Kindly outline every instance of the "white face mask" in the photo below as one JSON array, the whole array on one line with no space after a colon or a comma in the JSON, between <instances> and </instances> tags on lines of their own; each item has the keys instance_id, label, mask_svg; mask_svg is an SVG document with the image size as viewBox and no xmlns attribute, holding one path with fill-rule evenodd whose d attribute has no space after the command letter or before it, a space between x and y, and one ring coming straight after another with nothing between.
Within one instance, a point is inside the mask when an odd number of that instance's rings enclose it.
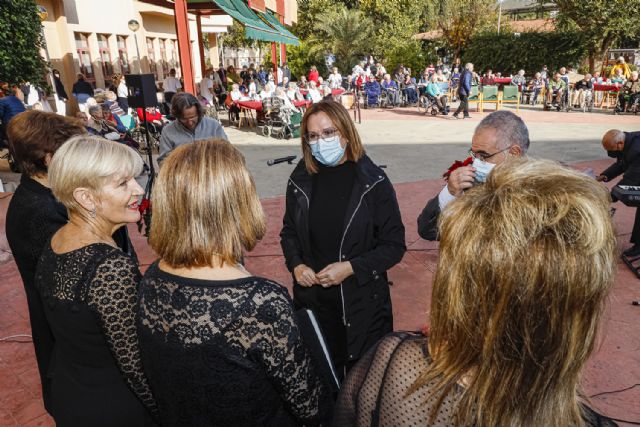
<instances>
[{"instance_id":1,"label":"white face mask","mask_svg":"<svg viewBox=\"0 0 640 427\"><path fill-rule=\"evenodd\" d=\"M488 175L491 171L496 165L485 161L478 158L474 158L472 165L472 167L476 169L475 178L476 182L482 183L486 181Z\"/></svg>"}]
</instances>

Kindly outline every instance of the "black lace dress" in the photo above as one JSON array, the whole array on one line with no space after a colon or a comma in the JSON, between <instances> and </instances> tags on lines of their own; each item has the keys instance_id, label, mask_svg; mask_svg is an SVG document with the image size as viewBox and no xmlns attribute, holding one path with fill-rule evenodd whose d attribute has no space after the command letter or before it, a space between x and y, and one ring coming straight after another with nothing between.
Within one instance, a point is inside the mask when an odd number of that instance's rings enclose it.
<instances>
[{"instance_id":1,"label":"black lace dress","mask_svg":"<svg viewBox=\"0 0 640 427\"><path fill-rule=\"evenodd\" d=\"M56 254L48 243L45 247L38 264L35 282L43 301L44 309L55 339L54 353L50 364L52 414L58 426L140 426L151 425L150 413L155 413L155 404L143 371L138 349L135 319L137 299L137 288L141 278L137 265L130 256L106 244L94 244L62 254Z\"/></svg>"},{"instance_id":2,"label":"black lace dress","mask_svg":"<svg viewBox=\"0 0 640 427\"><path fill-rule=\"evenodd\" d=\"M268 426L315 425L331 418L332 400L329 389L316 373L316 368L300 337L300 333L293 316L292 302L285 287L260 277L252 277L226 281L212 281L183 278L160 270L156 262L146 271L141 287L139 336L144 368L157 401L162 426Z\"/></svg>"}]
</instances>

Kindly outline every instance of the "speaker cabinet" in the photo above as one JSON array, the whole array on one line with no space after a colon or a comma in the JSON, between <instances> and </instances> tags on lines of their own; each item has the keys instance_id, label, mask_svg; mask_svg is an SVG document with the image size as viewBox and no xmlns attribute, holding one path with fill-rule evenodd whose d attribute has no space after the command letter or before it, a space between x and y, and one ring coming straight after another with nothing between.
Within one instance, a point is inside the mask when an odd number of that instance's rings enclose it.
<instances>
[{"instance_id":1,"label":"speaker cabinet","mask_svg":"<svg viewBox=\"0 0 640 427\"><path fill-rule=\"evenodd\" d=\"M133 108L144 108L157 106L156 88L155 77L153 74L130 74L125 76L125 81L128 91L128 97L127 97L129 106Z\"/></svg>"}]
</instances>

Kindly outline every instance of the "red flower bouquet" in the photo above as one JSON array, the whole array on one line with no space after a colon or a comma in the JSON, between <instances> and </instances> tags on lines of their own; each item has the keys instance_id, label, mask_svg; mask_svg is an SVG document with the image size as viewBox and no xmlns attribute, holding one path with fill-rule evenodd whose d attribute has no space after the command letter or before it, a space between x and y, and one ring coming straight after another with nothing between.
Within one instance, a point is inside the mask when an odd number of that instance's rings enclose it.
<instances>
[{"instance_id":1,"label":"red flower bouquet","mask_svg":"<svg viewBox=\"0 0 640 427\"><path fill-rule=\"evenodd\" d=\"M451 173L458 168L471 165L473 163L473 159L472 157L468 157L463 161L456 160L443 175L443 179L447 180Z\"/></svg>"}]
</instances>

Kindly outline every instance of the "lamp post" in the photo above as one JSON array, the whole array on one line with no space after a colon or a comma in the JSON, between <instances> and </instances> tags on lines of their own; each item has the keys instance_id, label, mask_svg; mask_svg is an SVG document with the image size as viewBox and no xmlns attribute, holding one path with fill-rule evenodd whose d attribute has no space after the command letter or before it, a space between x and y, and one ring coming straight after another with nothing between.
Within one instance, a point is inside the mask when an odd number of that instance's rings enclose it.
<instances>
[{"instance_id":1,"label":"lamp post","mask_svg":"<svg viewBox=\"0 0 640 427\"><path fill-rule=\"evenodd\" d=\"M50 65L51 65L50 55L49 54L44 32L44 27L45 26L41 25L41 35L43 43L45 53L45 57L47 62L47 80L51 83L52 92L54 96L54 100L56 103L56 110L58 110L58 101L56 89ZM46 8L42 5L38 5L38 16L42 24L48 17L48 12Z\"/></svg>"},{"instance_id":2,"label":"lamp post","mask_svg":"<svg viewBox=\"0 0 640 427\"><path fill-rule=\"evenodd\" d=\"M140 56L137 36L137 32L140 27L140 25L138 21L134 19L132 19L128 21L128 28L134 33L134 37L136 48L138 63L138 74L141 74L141 61Z\"/></svg>"},{"instance_id":3,"label":"lamp post","mask_svg":"<svg viewBox=\"0 0 640 427\"><path fill-rule=\"evenodd\" d=\"M151 207L150 203L152 190L155 176L155 169L153 161L153 157L152 148L150 140L150 135L149 124L147 118L147 106L143 95L142 116L145 132L144 131L148 158L148 165L149 169L148 178L145 188L145 192L142 201L143 205L147 201L147 207L141 212L142 216L138 224L140 231L144 222L145 227L145 236L148 237L150 228L151 218ZM128 20L128 27L134 34L134 38L136 47L136 51L138 59L138 74L142 75L140 54L139 49L137 35L140 25L138 21L134 19ZM131 96L132 88L128 87L128 91Z\"/></svg>"},{"instance_id":4,"label":"lamp post","mask_svg":"<svg viewBox=\"0 0 640 427\"><path fill-rule=\"evenodd\" d=\"M499 6L498 24L497 31L498 35L500 34L501 18L501 16L502 4L504 0L498 0Z\"/></svg>"}]
</instances>

